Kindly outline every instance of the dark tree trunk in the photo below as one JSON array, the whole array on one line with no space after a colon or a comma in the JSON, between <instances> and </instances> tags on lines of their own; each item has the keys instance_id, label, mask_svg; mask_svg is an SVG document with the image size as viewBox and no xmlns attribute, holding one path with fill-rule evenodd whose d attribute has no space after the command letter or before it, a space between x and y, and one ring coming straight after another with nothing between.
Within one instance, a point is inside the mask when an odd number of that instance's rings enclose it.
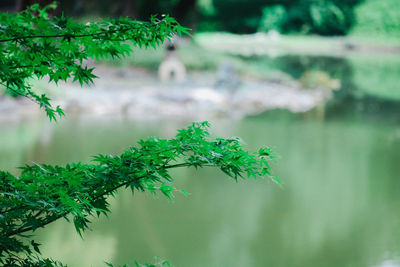
<instances>
[{"instance_id":1,"label":"dark tree trunk","mask_svg":"<svg viewBox=\"0 0 400 267\"><path fill-rule=\"evenodd\" d=\"M175 6L173 9L173 13L172 14L176 20L177 19L180 22L182 23L187 17L187 16L192 10L194 13L195 9L194 11L196 4L196 0L180 0Z\"/></svg>"},{"instance_id":2,"label":"dark tree trunk","mask_svg":"<svg viewBox=\"0 0 400 267\"><path fill-rule=\"evenodd\" d=\"M137 15L137 0L119 0L114 2L111 9L113 14L119 16L123 16L136 17Z\"/></svg>"},{"instance_id":3,"label":"dark tree trunk","mask_svg":"<svg viewBox=\"0 0 400 267\"><path fill-rule=\"evenodd\" d=\"M37 3L42 7L43 7L50 4L54 2L53 0L17 0L15 6L16 12L19 12L24 10L28 7L36 3ZM52 10L50 9L46 11L51 15L59 15L60 11L60 8L55 9L57 10Z\"/></svg>"},{"instance_id":4,"label":"dark tree trunk","mask_svg":"<svg viewBox=\"0 0 400 267\"><path fill-rule=\"evenodd\" d=\"M159 5L158 0L144 0L146 1L141 1L141 3L140 10L141 10L140 14L138 14L140 19L144 19L145 20L149 19L152 14L154 14L158 13L157 9L158 5Z\"/></svg>"},{"instance_id":5,"label":"dark tree trunk","mask_svg":"<svg viewBox=\"0 0 400 267\"><path fill-rule=\"evenodd\" d=\"M123 11L122 16L126 16L135 17L137 16L137 1L135 0L125 0L125 7Z\"/></svg>"},{"instance_id":6,"label":"dark tree trunk","mask_svg":"<svg viewBox=\"0 0 400 267\"><path fill-rule=\"evenodd\" d=\"M15 3L15 11L16 13L22 11L24 8L24 2L26 1L22 0L16 0Z\"/></svg>"}]
</instances>

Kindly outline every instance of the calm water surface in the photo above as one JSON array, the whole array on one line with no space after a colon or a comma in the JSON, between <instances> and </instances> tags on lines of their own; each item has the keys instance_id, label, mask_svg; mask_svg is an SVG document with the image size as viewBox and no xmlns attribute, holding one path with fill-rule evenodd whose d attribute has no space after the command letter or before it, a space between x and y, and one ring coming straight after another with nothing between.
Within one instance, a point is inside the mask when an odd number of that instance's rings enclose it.
<instances>
[{"instance_id":1,"label":"calm water surface","mask_svg":"<svg viewBox=\"0 0 400 267\"><path fill-rule=\"evenodd\" d=\"M172 203L164 198L139 193L132 197L130 192L121 191L117 198L111 200L113 212L109 218L94 219L91 231L86 233L83 240L75 233L73 225L61 220L38 233L44 255L58 259L71 266L103 266L104 260L118 264L137 261L148 262L158 255L180 266L400 266L400 124L396 119L390 120L384 114L364 115L354 111L344 111L340 108L333 108L325 113L325 118L315 114L295 115L282 111L276 111L238 121L234 120L212 120L212 134L225 137L241 136L251 151L265 145L272 145L281 157L272 165L275 172L284 182L282 188L265 180L252 180L236 183L214 169L193 170L183 169L174 171L177 185L190 192L189 196L178 195ZM79 118L70 116L56 124L40 121L2 126L1 136L0 167L15 172L14 166L35 162L60 164L80 160L86 162L96 153L118 153L139 139L150 136L171 137L177 128L189 125L184 121L129 121L122 118Z\"/></svg>"}]
</instances>

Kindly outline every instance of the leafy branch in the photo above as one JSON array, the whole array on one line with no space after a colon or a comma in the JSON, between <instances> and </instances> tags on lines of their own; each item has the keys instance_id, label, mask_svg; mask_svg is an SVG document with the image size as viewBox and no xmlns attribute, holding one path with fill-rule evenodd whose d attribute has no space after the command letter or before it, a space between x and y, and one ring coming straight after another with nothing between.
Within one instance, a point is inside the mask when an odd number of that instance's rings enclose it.
<instances>
[{"instance_id":1,"label":"leafy branch","mask_svg":"<svg viewBox=\"0 0 400 267\"><path fill-rule=\"evenodd\" d=\"M196 123L187 128L179 130L175 138L169 140L165 139L151 138L139 141L139 147L131 147L127 149L120 155L99 155L94 157L91 164L74 163L63 166L57 166L33 164L22 167L21 175L15 176L7 172L0 171L0 260L9 259L15 251L15 244L20 242L18 236L45 226L61 218L72 220L79 235L89 228L90 219L94 215L109 214L109 208L108 197L114 195L119 188L130 188L132 192L137 191L143 192L147 191L153 194L160 192L168 198L173 198L175 192L180 191L173 186L173 179L167 170L182 167L204 167L208 166L217 167L236 181L240 178L246 178L271 175L268 161L272 156L272 151L268 148L261 149L256 153L251 154L243 149L243 145L239 139L209 139L208 122ZM22 252L30 255L32 249L28 247L21 246Z\"/></svg>"},{"instance_id":2,"label":"leafy branch","mask_svg":"<svg viewBox=\"0 0 400 267\"><path fill-rule=\"evenodd\" d=\"M243 145L239 139L209 138L208 123L194 123L187 128L179 130L175 138L169 140L165 139L151 138L139 141L139 146L129 148L119 155L100 155L93 157L92 162L85 164L79 162L60 166L34 164L21 167L21 174L17 176L5 171L0 171L0 264L7 266L65 266L61 263L50 259L43 259L40 255L39 244L32 239L34 231L62 218L72 221L79 235L89 228L90 222L95 216L106 215L110 212L108 199L122 188L128 188L132 191L160 193L172 199L175 192L185 192L174 187L173 180L169 173L170 169L186 167L216 167L235 180L262 176L280 182L270 174L269 161L272 157L272 151L268 148L261 149L256 153L249 153L243 149ZM181 26L172 18L164 15L160 20L154 16L147 22L134 21L128 18L110 19L95 23L81 24L63 16L50 18L46 10L56 6L51 5L41 9L37 4L18 14L0 13L0 83L7 93L27 97L44 109L50 120L56 120L57 116L64 116L63 110L58 106L54 108L45 94L38 95L29 84L31 78L41 79L46 78L56 83L70 79L77 81L82 85L92 83L95 76L92 68L88 68L85 63L88 58L120 57L132 52L132 46L156 46L176 33L187 33L188 29ZM133 264L137 267L169 266L168 262L162 260L155 264Z\"/></svg>"},{"instance_id":3,"label":"leafy branch","mask_svg":"<svg viewBox=\"0 0 400 267\"><path fill-rule=\"evenodd\" d=\"M132 46L147 47L155 47L176 34L188 34L188 28L183 27L174 19L166 15L160 17L152 16L149 22L138 21L127 18L107 19L97 22L82 24L64 16L51 18L47 13L48 9L57 8L54 4L41 9L37 3L26 10L18 14L0 13L0 83L9 94L26 97L37 103L43 108L50 120L56 120L56 118L65 115L60 107L53 107L49 98L45 95L39 95L35 93L29 82L32 78L42 79L48 77L50 82L55 82L71 80L79 82L81 86L85 84L90 85L96 77L93 73L94 68L87 68L86 61L91 58L98 59L106 57L123 57L132 52Z\"/></svg>"}]
</instances>

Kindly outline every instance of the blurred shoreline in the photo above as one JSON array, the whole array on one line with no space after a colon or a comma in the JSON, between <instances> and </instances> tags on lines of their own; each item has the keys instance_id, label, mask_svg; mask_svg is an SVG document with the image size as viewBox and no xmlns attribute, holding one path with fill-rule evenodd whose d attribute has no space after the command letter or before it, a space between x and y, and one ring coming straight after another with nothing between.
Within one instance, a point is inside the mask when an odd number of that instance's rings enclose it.
<instances>
[{"instance_id":1,"label":"blurred shoreline","mask_svg":"<svg viewBox=\"0 0 400 267\"><path fill-rule=\"evenodd\" d=\"M305 112L321 104L332 96L330 91L322 88L315 90L303 90L298 82L283 83L248 77L239 77L236 89L216 87L217 79L216 74L212 72L190 72L183 83L161 83L155 73L139 68L120 68L101 65L96 67L95 74L99 77L92 86L80 88L79 84L71 83L59 84L58 86L40 83L41 86L47 86L47 90L52 96L52 102L54 106L60 105L65 111L67 116L73 114L105 115L122 114L128 118L138 120L157 119L170 117L202 119L213 118L234 118L239 119L249 115L256 115L271 109L287 109L293 112ZM0 121L31 118L38 116L44 116L37 106L26 99L13 100L7 97L0 100Z\"/></svg>"},{"instance_id":2,"label":"blurred shoreline","mask_svg":"<svg viewBox=\"0 0 400 267\"><path fill-rule=\"evenodd\" d=\"M187 67L187 76L184 82L163 83L159 78L156 71L166 57L164 48L152 49L134 49L133 54L124 59L104 60L95 64L88 62L91 67L96 67L95 73L99 77L93 85L82 88L77 84L70 82L57 85L45 81L31 81L39 93L47 93L53 100L53 105L60 105L69 114L86 114L97 115L118 114L128 118L141 120L171 118L188 118L204 120L210 118L233 118L237 119L275 109L284 109L294 112L305 112L317 107L323 107L335 94L348 95L356 99L365 94L380 99L399 101L396 78L400 64L399 58L400 47L390 43L386 45L353 42L350 37L328 37L280 35L276 33L259 33L247 35L238 35L226 33L197 33L192 40L180 39L176 57ZM0 100L0 121L24 120L44 116L35 104L27 99L13 99L4 95ZM386 77L385 88L381 89L383 73Z\"/></svg>"},{"instance_id":3,"label":"blurred shoreline","mask_svg":"<svg viewBox=\"0 0 400 267\"><path fill-rule=\"evenodd\" d=\"M315 35L288 35L280 34L274 30L267 33L258 32L251 34L234 34L226 32L221 32L199 33L194 36L195 41L202 47L206 49L229 53L239 55L251 56L252 55L261 55L276 56L286 54L325 55L339 55L364 54L374 53L383 54L400 54L400 38L394 38L386 37L381 39L365 36L349 35L351 36L331 36L327 37Z\"/></svg>"}]
</instances>

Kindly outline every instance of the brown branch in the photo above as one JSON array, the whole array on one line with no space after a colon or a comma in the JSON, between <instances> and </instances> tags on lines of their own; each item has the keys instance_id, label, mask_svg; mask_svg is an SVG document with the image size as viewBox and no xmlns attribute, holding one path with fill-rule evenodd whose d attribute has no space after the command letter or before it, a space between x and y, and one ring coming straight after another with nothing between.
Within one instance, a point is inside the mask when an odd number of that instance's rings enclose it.
<instances>
[{"instance_id":1,"label":"brown branch","mask_svg":"<svg viewBox=\"0 0 400 267\"><path fill-rule=\"evenodd\" d=\"M40 104L40 103L31 97L20 92L15 89L12 88L8 86L3 83L0 83L0 85L3 85L6 89L10 90L19 95L27 98L35 103Z\"/></svg>"},{"instance_id":2,"label":"brown branch","mask_svg":"<svg viewBox=\"0 0 400 267\"><path fill-rule=\"evenodd\" d=\"M126 181L117 185L110 189L94 197L93 200L95 200L103 196L107 195L116 190L133 182L133 178L132 180ZM71 212L64 212L56 216L52 217L50 217L47 221L43 223L38 227L35 228L35 229L38 228L43 227L69 214ZM8 237L26 232L31 231L34 229L32 226L29 227L21 228L20 228L11 232L4 234ZM180 163L176 164L162 167L166 169L174 168L191 166L194 164L190 163ZM35 216L36 217L43 213L46 210L45 209L39 210ZM142 176L140 177L135 178L135 180L139 180L147 176ZM215 165L209 164L203 164L202 167L205 166L213 166Z\"/></svg>"},{"instance_id":3,"label":"brown branch","mask_svg":"<svg viewBox=\"0 0 400 267\"><path fill-rule=\"evenodd\" d=\"M0 213L2 214L8 213L10 212L25 208L27 208L30 206L28 205L21 205L23 206L18 206L11 208L5 210Z\"/></svg>"},{"instance_id":4,"label":"brown branch","mask_svg":"<svg viewBox=\"0 0 400 267\"><path fill-rule=\"evenodd\" d=\"M69 214L69 212L66 213L62 213L56 216L52 217L50 217L48 221L45 222L39 226L35 228L33 228L33 226L22 228L20 228L14 231L10 232L4 235L8 237L26 232L34 230L34 229L43 227L65 216Z\"/></svg>"},{"instance_id":5,"label":"brown branch","mask_svg":"<svg viewBox=\"0 0 400 267\"><path fill-rule=\"evenodd\" d=\"M90 37L101 36L99 35L106 33L104 32L102 33L85 34L77 35L60 34L58 35L33 35L23 36L6 39L0 39L0 43L3 42L9 42L23 40L27 39L42 38L67 38L65 39L72 38L70 39L75 38Z\"/></svg>"}]
</instances>

